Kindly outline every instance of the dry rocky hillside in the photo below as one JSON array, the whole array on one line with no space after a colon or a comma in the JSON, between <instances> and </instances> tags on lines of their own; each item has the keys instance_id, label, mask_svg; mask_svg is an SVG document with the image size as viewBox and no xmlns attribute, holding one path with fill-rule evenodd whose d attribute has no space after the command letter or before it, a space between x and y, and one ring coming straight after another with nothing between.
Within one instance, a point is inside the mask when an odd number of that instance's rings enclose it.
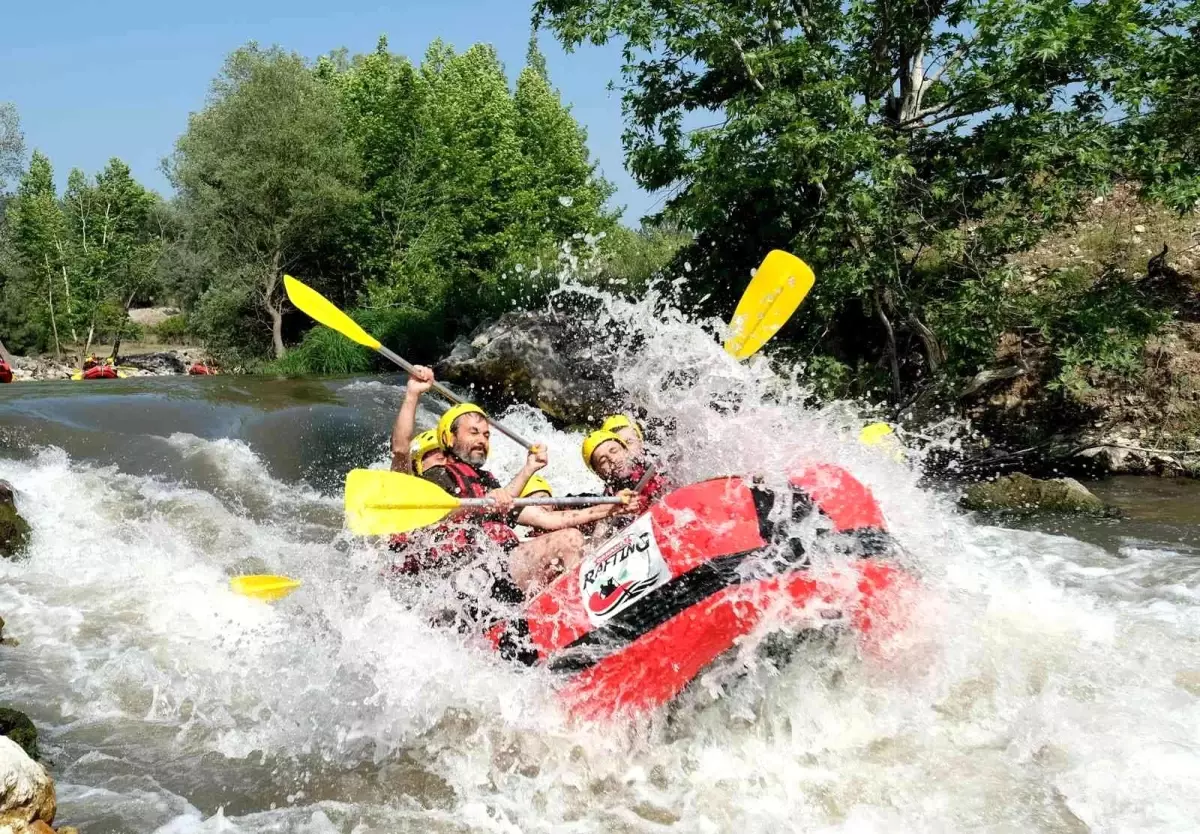
<instances>
[{"instance_id":1,"label":"dry rocky hillside","mask_svg":"<svg viewBox=\"0 0 1200 834\"><path fill-rule=\"evenodd\" d=\"M1035 301L1039 295L1059 292L1066 280L1112 318L1086 322L1096 330L1078 356L1070 354L1070 340L1059 338L1052 349L1043 326L1003 334L992 363L963 389L964 411L987 436L1002 445L1015 468L1028 468L1035 460L1052 465L1090 463L1100 471L1200 475L1200 217L1181 217L1137 201L1126 188L1107 196L1095 198L1084 220L1021 257L1011 293ZM1138 317L1154 322L1149 338L1123 340L1124 329L1138 323Z\"/></svg>"}]
</instances>

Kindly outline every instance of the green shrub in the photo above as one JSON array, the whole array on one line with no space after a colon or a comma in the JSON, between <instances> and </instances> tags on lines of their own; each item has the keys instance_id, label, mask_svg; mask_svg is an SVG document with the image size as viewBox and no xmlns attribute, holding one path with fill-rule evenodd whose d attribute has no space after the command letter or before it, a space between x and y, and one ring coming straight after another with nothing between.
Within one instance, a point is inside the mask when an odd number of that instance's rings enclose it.
<instances>
[{"instance_id":1,"label":"green shrub","mask_svg":"<svg viewBox=\"0 0 1200 834\"><path fill-rule=\"evenodd\" d=\"M364 373L372 368L372 351L351 341L335 331L319 326L308 331L300 344L291 349L280 359L265 366L265 372L292 376L325 375L346 375Z\"/></svg>"},{"instance_id":2,"label":"green shrub","mask_svg":"<svg viewBox=\"0 0 1200 834\"><path fill-rule=\"evenodd\" d=\"M284 357L266 366L264 372L291 376L360 374L391 366L374 352L351 341L339 333L322 326L316 326L307 332L300 344L290 349ZM407 308L351 311L351 316L369 333L410 362L421 364L437 361L446 346L445 333L441 318L429 312Z\"/></svg>"},{"instance_id":3,"label":"green shrub","mask_svg":"<svg viewBox=\"0 0 1200 834\"><path fill-rule=\"evenodd\" d=\"M1147 340L1161 329L1171 318L1170 304L1149 292L1142 282L1130 280L1120 272L1110 271L1092 283L1081 269L1068 268L1054 271L1042 281L1037 295L1030 294L1023 299L1029 319L1052 349L1057 365L1056 374L1049 384L1051 388L1077 396L1084 394L1091 388L1091 380L1097 373L1133 378L1143 367L1142 353Z\"/></svg>"},{"instance_id":4,"label":"green shrub","mask_svg":"<svg viewBox=\"0 0 1200 834\"><path fill-rule=\"evenodd\" d=\"M182 314L169 317L150 329L162 343L177 343L185 341L191 334L188 318Z\"/></svg>"}]
</instances>

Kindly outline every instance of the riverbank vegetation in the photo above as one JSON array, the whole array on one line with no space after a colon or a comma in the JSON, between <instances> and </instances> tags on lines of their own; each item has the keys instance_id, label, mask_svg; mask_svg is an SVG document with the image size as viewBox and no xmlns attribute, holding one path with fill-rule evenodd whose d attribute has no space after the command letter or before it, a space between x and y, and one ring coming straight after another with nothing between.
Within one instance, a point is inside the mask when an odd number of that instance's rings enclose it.
<instances>
[{"instance_id":1,"label":"riverbank vegetation","mask_svg":"<svg viewBox=\"0 0 1200 834\"><path fill-rule=\"evenodd\" d=\"M1063 404L1084 405L1098 386L1145 376L1148 351L1181 324L1195 322L1196 205L1200 195L1200 15L1196 1L957 0L908 7L878 2L704 2L662 10L650 0L537 0L533 20L569 48L613 42L622 45L627 165L638 182L664 199L638 232L620 225L580 128L555 91L534 40L522 71L510 78L489 46L459 52L436 41L419 62L394 54L383 39L370 55L332 52L312 62L279 48L243 47L232 54L165 165L177 193L167 203L139 190L118 161L92 180L73 174L64 196L49 187L49 161L37 155L21 172L0 243L3 337L23 350L46 350L122 324L122 307L164 298L183 307L187 328L229 364L299 373L366 371L374 359L288 310L279 281L285 271L301 276L414 361L435 360L454 339L508 308L538 304L551 284L564 245L597 252L593 278L617 292L639 293L660 270L682 278L682 302L698 312L728 316L754 264L772 247L798 252L820 276L811 297L773 347L778 362L802 362L822 395L882 397L898 408L928 398L995 393L994 382L1021 379ZM100 246L92 239L110 191L121 195L120 229ZM1097 206L1120 206L1125 214L1097 222ZM1014 343L1026 356L1011 370Z\"/></svg>"}]
</instances>

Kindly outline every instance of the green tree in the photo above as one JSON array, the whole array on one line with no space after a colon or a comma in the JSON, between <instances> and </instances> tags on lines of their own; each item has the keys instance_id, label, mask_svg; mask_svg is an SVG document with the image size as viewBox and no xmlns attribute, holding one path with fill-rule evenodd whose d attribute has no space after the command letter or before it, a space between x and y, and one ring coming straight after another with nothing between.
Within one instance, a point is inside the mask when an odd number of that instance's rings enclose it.
<instances>
[{"instance_id":1,"label":"green tree","mask_svg":"<svg viewBox=\"0 0 1200 834\"><path fill-rule=\"evenodd\" d=\"M889 0L709 0L668 5L653 0L536 0L534 23L548 25L567 47L616 40L623 44L627 160L638 183L651 190L672 189L664 214L697 234L695 243L680 254L698 269L690 288L727 314L741 292L749 269L771 247L794 251L814 265L820 279L795 334L813 344L824 334L851 365L866 357L885 361L896 397L903 384L950 365L960 370L984 358L1002 322L1006 255L1030 247L1041 235L1075 215L1083 196L1107 184L1113 172L1110 86L1134 55L1135 41L1153 15L1137 0L1074 3L1063 0L950 0L898 4Z\"/></svg>"},{"instance_id":2,"label":"green tree","mask_svg":"<svg viewBox=\"0 0 1200 834\"><path fill-rule=\"evenodd\" d=\"M586 131L574 120L569 108L563 105L559 93L551 87L544 59L535 40L531 40L526 68L518 76L514 98L517 112L517 131L524 157L532 168L525 210L533 217L544 220L543 228L553 244L562 241L581 231L593 234L611 229L616 219L605 211L605 204L613 192L613 186L598 176L586 144Z\"/></svg>"},{"instance_id":3,"label":"green tree","mask_svg":"<svg viewBox=\"0 0 1200 834\"><path fill-rule=\"evenodd\" d=\"M439 308L445 282L442 271L449 260L445 246L453 223L440 200L438 151L424 130L423 111L427 86L407 58L389 53L386 38L380 38L376 51L349 61L322 58L316 72L336 90L348 133L361 160L363 198L352 217L344 242L346 259L372 290L377 304L384 306L417 306Z\"/></svg>"},{"instance_id":4,"label":"green tree","mask_svg":"<svg viewBox=\"0 0 1200 834\"><path fill-rule=\"evenodd\" d=\"M549 86L543 62L534 49L530 54L531 68L521 74L513 94L495 51L480 45L458 54L440 40L431 45L419 69L389 51L383 38L373 53L348 60L336 54L318 63L317 74L337 91L349 134L362 159L364 200L351 233L347 235L348 259L363 271L371 307L423 313L445 319L451 330L467 327L511 302L513 295L528 296L544 289L529 269L541 256L553 259L557 245L577 234L604 231L614 224L602 206L612 187L595 174L586 149L585 136Z\"/></svg>"},{"instance_id":5,"label":"green tree","mask_svg":"<svg viewBox=\"0 0 1200 834\"><path fill-rule=\"evenodd\" d=\"M206 108L192 117L167 168L196 245L211 252L221 272L220 285L205 290L229 292L241 299L240 311L251 306L268 321L274 355L284 355L282 275L296 269L338 233L345 211L358 202L359 163L346 133L333 92L317 78L301 57L275 48L264 50L253 44L233 52L213 86ZM213 302L211 306L229 309L229 304Z\"/></svg>"},{"instance_id":6,"label":"green tree","mask_svg":"<svg viewBox=\"0 0 1200 834\"><path fill-rule=\"evenodd\" d=\"M19 116L15 106L8 102L0 102L0 195L6 191L10 180L19 178L23 165L25 148L23 134L20 127Z\"/></svg>"},{"instance_id":7,"label":"green tree","mask_svg":"<svg viewBox=\"0 0 1200 834\"><path fill-rule=\"evenodd\" d=\"M1200 203L1200 38L1200 4L1192 0L1167 0L1153 7L1153 24L1141 32L1136 59L1128 62L1115 87L1117 100L1125 111L1121 132L1123 147L1128 155L1132 174L1142 183L1147 194L1181 211L1193 211Z\"/></svg>"},{"instance_id":8,"label":"green tree","mask_svg":"<svg viewBox=\"0 0 1200 834\"><path fill-rule=\"evenodd\" d=\"M81 353L87 354L99 330L114 335L113 359L118 355L129 310L136 298L150 290L162 248L161 230L155 221L156 196L133 179L128 164L113 158L91 184L79 170L71 171L62 204L67 218L68 235L64 255L64 272L74 275L74 292L68 314L73 334L86 333Z\"/></svg>"},{"instance_id":9,"label":"green tree","mask_svg":"<svg viewBox=\"0 0 1200 834\"><path fill-rule=\"evenodd\" d=\"M40 329L50 334L56 354L62 356L62 344L58 327L59 318L68 319L71 306L70 274L65 253L66 223L54 187L52 167L48 157L35 150L28 170L20 182L16 197L8 207L7 216L14 250L27 278L25 297L31 316L45 323ZM58 292L58 306L54 303Z\"/></svg>"}]
</instances>

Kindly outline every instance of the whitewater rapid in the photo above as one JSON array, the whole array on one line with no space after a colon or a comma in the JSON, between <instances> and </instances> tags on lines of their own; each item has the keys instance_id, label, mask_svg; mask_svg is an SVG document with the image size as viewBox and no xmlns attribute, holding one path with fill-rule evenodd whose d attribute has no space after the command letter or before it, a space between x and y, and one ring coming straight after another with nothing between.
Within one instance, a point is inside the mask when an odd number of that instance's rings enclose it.
<instances>
[{"instance_id":1,"label":"whitewater rapid","mask_svg":"<svg viewBox=\"0 0 1200 834\"><path fill-rule=\"evenodd\" d=\"M952 497L919 484L919 455L902 463L853 442L859 415L846 405L812 410L800 379L782 380L760 359L740 366L724 355L716 338L653 297L633 305L603 296L596 329L616 321L637 330L639 347L616 369L619 386L665 425L655 439L681 482L732 472L772 472L799 456L845 465L874 491L927 591L903 639L884 657L860 656L850 647L804 649L782 670L757 660L735 686L720 669L702 677L678 706L639 722L574 726L559 712L548 672L510 667L468 636L430 626L422 605L447 588L399 593L379 576L387 554L341 532L339 478L352 465L386 466L385 440L401 389L381 380L329 383L317 406L268 381L242 380L243 401L234 406L157 401L145 386L103 400L104 410L124 401L129 423L88 424L88 398L64 400L69 422L27 406L5 431L0 391L0 476L16 485L35 536L26 562L0 562L0 612L20 647L0 647L0 700L33 716L59 787L60 822L99 832L664 832L1187 832L1200 817L1200 565L1186 548L1144 543L1114 551L1065 537L985 526L954 510ZM578 454L579 434L554 430L539 412L519 405L503 414L518 432L549 443L551 481L562 493L595 488ZM302 578L302 590L268 606L231 594L228 577L260 571ZM502 474L515 470L522 451L497 437L491 467ZM160 423L133 415L168 407L193 418Z\"/></svg>"}]
</instances>

